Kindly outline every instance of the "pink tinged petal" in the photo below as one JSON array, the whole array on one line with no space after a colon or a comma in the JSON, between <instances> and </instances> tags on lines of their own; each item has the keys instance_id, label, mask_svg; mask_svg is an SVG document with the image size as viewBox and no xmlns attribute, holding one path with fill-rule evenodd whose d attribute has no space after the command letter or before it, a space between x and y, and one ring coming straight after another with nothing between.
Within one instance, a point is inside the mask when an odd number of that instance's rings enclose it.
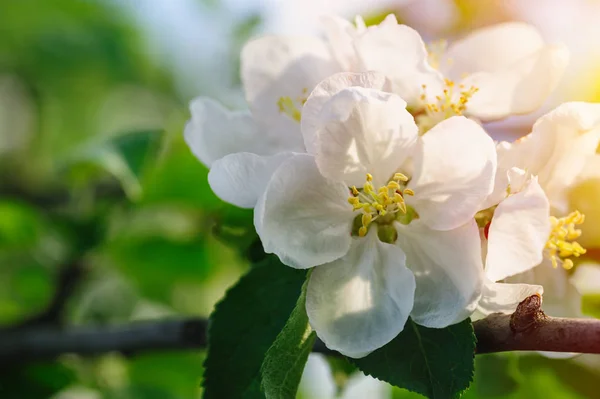
<instances>
[{"instance_id":1,"label":"pink tinged petal","mask_svg":"<svg viewBox=\"0 0 600 399\"><path fill-rule=\"evenodd\" d=\"M262 134L249 112L237 112L228 110L218 103L208 98L199 97L193 100L190 104L191 118L185 126L184 137L193 154L204 164L209 167L217 160L226 155L239 152L249 152L266 155L272 151L272 145L268 141L266 136Z\"/></svg>"},{"instance_id":2,"label":"pink tinged petal","mask_svg":"<svg viewBox=\"0 0 600 399\"><path fill-rule=\"evenodd\" d=\"M431 228L438 230L449 230L465 224L481 209L481 205L494 188L494 176L496 172L496 149L493 141L477 123L464 117L453 117L438 124L425 134L420 141L420 152L415 157L415 174L408 186L415 192L415 197L407 197L407 202L415 208L421 220Z\"/></svg>"},{"instance_id":3,"label":"pink tinged petal","mask_svg":"<svg viewBox=\"0 0 600 399\"><path fill-rule=\"evenodd\" d=\"M358 87L352 87L340 91L325 104L316 131L316 149L315 158L320 171L324 176L337 180L344 181L347 185L363 186L367 171L375 177L377 185L384 185L412 152L418 136L418 129L411 114L403 108L407 105L399 96L377 90Z\"/></svg>"},{"instance_id":4,"label":"pink tinged petal","mask_svg":"<svg viewBox=\"0 0 600 399\"><path fill-rule=\"evenodd\" d=\"M522 284L517 284L495 283L488 280L484 285L482 296L477 308L478 312L485 316L498 312L506 314L510 314L514 312L519 303L531 295L539 294L543 294L544 290L542 286L538 285Z\"/></svg>"},{"instance_id":5,"label":"pink tinged petal","mask_svg":"<svg viewBox=\"0 0 600 399\"><path fill-rule=\"evenodd\" d=\"M535 178L532 179L522 192L511 195L500 203L494 213L489 230L485 273L487 278L495 282L530 269L540 264L543 259L543 253L551 228L549 220L549 203L547 197Z\"/></svg>"},{"instance_id":6,"label":"pink tinged petal","mask_svg":"<svg viewBox=\"0 0 600 399\"><path fill-rule=\"evenodd\" d=\"M353 87L360 87L380 90L385 91L390 91L389 81L381 74L373 72L357 73L342 72L329 77L325 79L316 86L308 98L303 108L301 124L303 137L307 152L314 155L316 154L319 140L318 131L322 125L321 114L326 104L337 94L341 91Z\"/></svg>"},{"instance_id":7,"label":"pink tinged petal","mask_svg":"<svg viewBox=\"0 0 600 399\"><path fill-rule=\"evenodd\" d=\"M433 328L443 328L466 319L475 310L482 291L483 279L483 268L479 230L474 220L451 231L432 230L418 220L406 225L396 224L398 232L398 244L406 254L406 264L414 273L417 286L415 294L415 301L411 316L416 323Z\"/></svg>"},{"instance_id":8,"label":"pink tinged petal","mask_svg":"<svg viewBox=\"0 0 600 399\"><path fill-rule=\"evenodd\" d=\"M427 85L427 90L436 93L441 92L443 84L443 76L428 64L428 52L418 32L408 26L395 24L391 20L376 27L369 28L364 34L355 41L354 46L361 61L363 70L373 70L384 74L391 80L394 93L398 94L411 105L418 103L423 90L422 85Z\"/></svg>"},{"instance_id":9,"label":"pink tinged petal","mask_svg":"<svg viewBox=\"0 0 600 399\"><path fill-rule=\"evenodd\" d=\"M263 203L259 205L261 214L257 227L264 249L268 253L275 253L286 265L297 268L308 268L333 261L346 254L350 246L352 225L354 213L347 201L349 190L342 183L325 178L321 175L312 156L302 154L298 154L282 164L273 174L262 199Z\"/></svg>"},{"instance_id":10,"label":"pink tinged petal","mask_svg":"<svg viewBox=\"0 0 600 399\"><path fill-rule=\"evenodd\" d=\"M261 156L254 154L242 152L228 155L214 162L208 176L208 181L213 191L218 197L227 202L242 208L253 208L256 204L258 199L263 193L272 175L281 163L293 156L293 153L281 153L270 156Z\"/></svg>"},{"instance_id":11,"label":"pink tinged petal","mask_svg":"<svg viewBox=\"0 0 600 399\"><path fill-rule=\"evenodd\" d=\"M474 86L480 89L468 101L466 113L483 121L490 121L504 118L511 115L526 114L537 110L557 86L568 64L569 56L567 48L562 45L549 45L507 67L491 72L477 72L470 75L461 82L466 87Z\"/></svg>"},{"instance_id":12,"label":"pink tinged petal","mask_svg":"<svg viewBox=\"0 0 600 399\"><path fill-rule=\"evenodd\" d=\"M544 45L543 38L534 26L520 22L510 22L494 25L475 30L464 38L453 43L449 46L445 56L450 60L449 67L444 71L451 79L458 79L464 74L469 74L479 72L495 72L510 67L517 62L541 49Z\"/></svg>"},{"instance_id":13,"label":"pink tinged petal","mask_svg":"<svg viewBox=\"0 0 600 399\"><path fill-rule=\"evenodd\" d=\"M353 239L350 249L345 256L335 261L315 268L311 274L307 290L306 308L310 323L320 337L330 349L336 350L349 357L360 358L388 343L402 331L412 308L415 285L414 275L404 265L405 255L399 247L379 241L376 230L372 229L366 237Z\"/></svg>"},{"instance_id":14,"label":"pink tinged petal","mask_svg":"<svg viewBox=\"0 0 600 399\"><path fill-rule=\"evenodd\" d=\"M323 79L339 71L337 64L331 57L329 50L325 42L317 38L307 37L284 37L266 36L249 42L242 50L241 59L241 76L247 100L254 117L275 133L289 136L288 140L298 147L302 147L302 140L298 122L279 110L278 100L283 97L288 97L293 100L298 110L302 109L302 103L317 84Z\"/></svg>"}]
</instances>

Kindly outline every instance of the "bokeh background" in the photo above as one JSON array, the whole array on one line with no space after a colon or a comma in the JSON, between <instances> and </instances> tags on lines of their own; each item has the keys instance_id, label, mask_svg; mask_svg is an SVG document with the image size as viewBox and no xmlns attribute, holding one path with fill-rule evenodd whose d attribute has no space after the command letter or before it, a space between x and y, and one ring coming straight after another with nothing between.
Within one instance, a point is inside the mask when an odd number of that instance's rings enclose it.
<instances>
[{"instance_id":1,"label":"bokeh background","mask_svg":"<svg viewBox=\"0 0 600 399\"><path fill-rule=\"evenodd\" d=\"M208 316L215 303L246 269L256 248L251 213L221 203L206 185L206 170L191 154L181 138L189 101L197 95L212 96L232 108L245 107L238 74L240 46L252 36L267 33L319 34L318 16L329 12L351 18L358 13L374 24L389 12L420 31L426 39L453 38L478 27L509 20L521 20L536 24L548 41L564 41L572 51L572 63L561 86L538 114L502 122L494 128L515 138L526 133L537 116L566 100L600 101L600 1L584 0L387 0L278 0L0 0L0 324L3 329L33 322L58 300L59 306L49 322L66 326L115 324L176 316ZM85 358L68 354L52 362L0 365L0 399L147 399L185 399L201 397L203 351L190 351L128 354L113 353ZM600 357L583 356L567 360L549 359L537 354L513 354L478 356L474 385L465 398L600 398ZM300 393L301 398L415 398L420 396L387 387L362 385L351 366L336 359L312 359ZM600 181L591 181L576 189L571 199L588 217L583 238L588 247L600 247ZM589 298L587 314L597 314L594 298ZM57 292L66 289L70 295L57 299Z\"/></svg>"}]
</instances>

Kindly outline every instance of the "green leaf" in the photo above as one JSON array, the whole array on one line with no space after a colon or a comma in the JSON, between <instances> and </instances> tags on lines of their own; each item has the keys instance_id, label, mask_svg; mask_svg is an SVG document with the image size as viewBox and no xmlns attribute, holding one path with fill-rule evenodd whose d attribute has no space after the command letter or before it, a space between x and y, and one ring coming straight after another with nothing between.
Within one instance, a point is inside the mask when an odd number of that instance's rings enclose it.
<instances>
[{"instance_id":1,"label":"green leaf","mask_svg":"<svg viewBox=\"0 0 600 399\"><path fill-rule=\"evenodd\" d=\"M295 307L301 292L306 275L305 271L291 268L284 265L272 255L259 265L254 267L229 290L223 300L217 304L210 318L208 334L208 348L203 385L205 389L204 398L248 398L265 397L260 390L260 369L266 353L276 340Z\"/></svg>"},{"instance_id":2,"label":"green leaf","mask_svg":"<svg viewBox=\"0 0 600 399\"><path fill-rule=\"evenodd\" d=\"M309 324L305 306L306 298L306 283L303 288L302 293L290 318L272 346L268 350L261 368L262 382L261 386L267 398L292 398L296 396L298 388L308 356L312 349L316 336Z\"/></svg>"},{"instance_id":3,"label":"green leaf","mask_svg":"<svg viewBox=\"0 0 600 399\"><path fill-rule=\"evenodd\" d=\"M87 179L87 174L93 174L98 167L111 174L118 179L127 195L132 199L137 200L141 198L142 192L142 175L148 162L152 159L156 159L163 135L163 131L140 131L119 135L105 141L89 143L83 148L73 154L67 163L73 173L84 173L84 176L79 176L80 179Z\"/></svg>"},{"instance_id":4,"label":"green leaf","mask_svg":"<svg viewBox=\"0 0 600 399\"><path fill-rule=\"evenodd\" d=\"M473 377L474 365L475 338L471 322L468 319L458 324L442 329L433 329L420 326L409 319L403 330L393 341L364 358L355 360L356 364L364 373L399 387L422 394L432 399L446 399L460 397L461 393L467 389Z\"/></svg>"}]
</instances>

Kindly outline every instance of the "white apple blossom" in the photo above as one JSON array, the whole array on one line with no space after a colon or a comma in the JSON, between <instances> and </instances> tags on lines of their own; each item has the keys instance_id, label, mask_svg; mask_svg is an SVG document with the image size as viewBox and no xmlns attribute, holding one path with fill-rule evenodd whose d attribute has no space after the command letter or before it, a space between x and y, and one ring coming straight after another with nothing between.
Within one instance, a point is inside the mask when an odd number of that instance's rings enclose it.
<instances>
[{"instance_id":1,"label":"white apple blossom","mask_svg":"<svg viewBox=\"0 0 600 399\"><path fill-rule=\"evenodd\" d=\"M478 229L473 217L493 188L496 158L493 142L478 124L463 117L454 117L440 123L423 136L419 136L416 124L399 96L379 90L385 80L379 75L342 73L328 78L317 86L303 107L302 130L308 154L292 154L275 170L255 210L255 224L266 251L275 253L287 265L298 268L316 267L310 275L306 304L309 321L321 339L331 348L352 357L361 357L389 342L402 330L409 314L415 322L430 327L441 328L465 319L474 309L480 295L483 269Z\"/></svg>"},{"instance_id":2,"label":"white apple blossom","mask_svg":"<svg viewBox=\"0 0 600 399\"><path fill-rule=\"evenodd\" d=\"M333 17L325 19L326 31L331 46L338 61L343 68L356 71L371 70L383 73L392 81L393 91L405 99L425 130L451 115L462 114L484 121L497 120L511 115L530 113L539 107L558 84L568 62L568 50L564 45L547 45L533 26L516 22L505 23L479 29L447 46L444 41L425 45L419 34L407 26L398 24L394 15L389 15L380 25L366 28L361 19L357 19L356 27L341 18Z\"/></svg>"},{"instance_id":3,"label":"white apple blossom","mask_svg":"<svg viewBox=\"0 0 600 399\"><path fill-rule=\"evenodd\" d=\"M487 273L491 281L503 280L508 283L519 283L509 289L520 290L511 305L497 311L511 312L519 301L536 291L536 286L527 286L522 283L544 285L544 307L548 314L559 316L580 316L580 295L570 282L567 270L573 267L572 257L577 257L585 253L585 249L575 241L581 233L576 227L584 221L583 215L576 211L569 213L566 197L567 190L587 175L585 162L596 157L595 153L600 141L600 104L574 102L561 105L538 120L529 135L514 143L502 142L498 144L498 168L494 193L487 200L485 206L491 207L501 201L493 212L489 229ZM509 224L501 221L503 204L511 200L512 195L505 199L507 188L512 189L511 173L516 167L525 172L524 177L537 176L538 206L533 205L524 210L530 215L515 214ZM550 229L546 236L544 245L540 246L545 228L542 218L544 213L541 200L543 192L548 197ZM504 236L495 254L490 252L494 232L503 226L511 233ZM493 308L496 304L495 294L485 288L481 303ZM537 234L526 236L521 234L525 228ZM490 266L491 259L497 259L495 266Z\"/></svg>"},{"instance_id":4,"label":"white apple blossom","mask_svg":"<svg viewBox=\"0 0 600 399\"><path fill-rule=\"evenodd\" d=\"M195 99L190 106L192 117L185 130L185 137L195 155L208 166L229 153L247 152L267 156L286 151L304 152L299 125L304 102L317 83L328 76L341 71L361 72L376 71L385 74L392 83L389 89L405 99L423 132L450 116L463 114L484 121L530 112L537 108L557 84L568 58L565 48L559 45L546 45L533 27L520 23L503 24L479 30L447 47L436 44L426 45L416 31L399 23L391 14L378 26L366 27L360 16L356 20L356 26L338 17L323 18L326 40L308 36L265 36L249 42L243 49L241 59L241 76L250 112L231 112L206 97Z\"/></svg>"}]
</instances>

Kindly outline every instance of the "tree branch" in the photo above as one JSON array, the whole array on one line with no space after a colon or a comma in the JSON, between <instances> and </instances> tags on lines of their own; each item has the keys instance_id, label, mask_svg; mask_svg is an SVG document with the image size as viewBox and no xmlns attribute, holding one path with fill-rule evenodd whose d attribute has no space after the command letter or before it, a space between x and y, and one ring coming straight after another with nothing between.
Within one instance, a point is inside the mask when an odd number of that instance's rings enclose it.
<instances>
[{"instance_id":1,"label":"tree branch","mask_svg":"<svg viewBox=\"0 0 600 399\"><path fill-rule=\"evenodd\" d=\"M477 354L510 351L539 351L585 353L600 354L600 320L592 319L573 319L549 317L541 309L542 298L538 295L533 295L522 301L512 315L494 314L474 323L474 327L477 338Z\"/></svg>"},{"instance_id":2,"label":"tree branch","mask_svg":"<svg viewBox=\"0 0 600 399\"><path fill-rule=\"evenodd\" d=\"M129 355L145 351L198 349L205 348L207 344L207 320L198 318L191 319L138 322L123 326L101 327L83 327L64 330L54 327L31 327L16 331L8 331L0 333L0 365L5 365L36 360L51 359L66 352L82 355L95 355L111 352L121 352ZM521 303L513 315L494 314L473 324L478 339L476 354L519 350L589 353L600 354L600 320L555 318L546 316L540 308L541 300L540 296L531 296ZM317 341L312 351L333 355L340 355L326 348L322 341Z\"/></svg>"}]
</instances>

